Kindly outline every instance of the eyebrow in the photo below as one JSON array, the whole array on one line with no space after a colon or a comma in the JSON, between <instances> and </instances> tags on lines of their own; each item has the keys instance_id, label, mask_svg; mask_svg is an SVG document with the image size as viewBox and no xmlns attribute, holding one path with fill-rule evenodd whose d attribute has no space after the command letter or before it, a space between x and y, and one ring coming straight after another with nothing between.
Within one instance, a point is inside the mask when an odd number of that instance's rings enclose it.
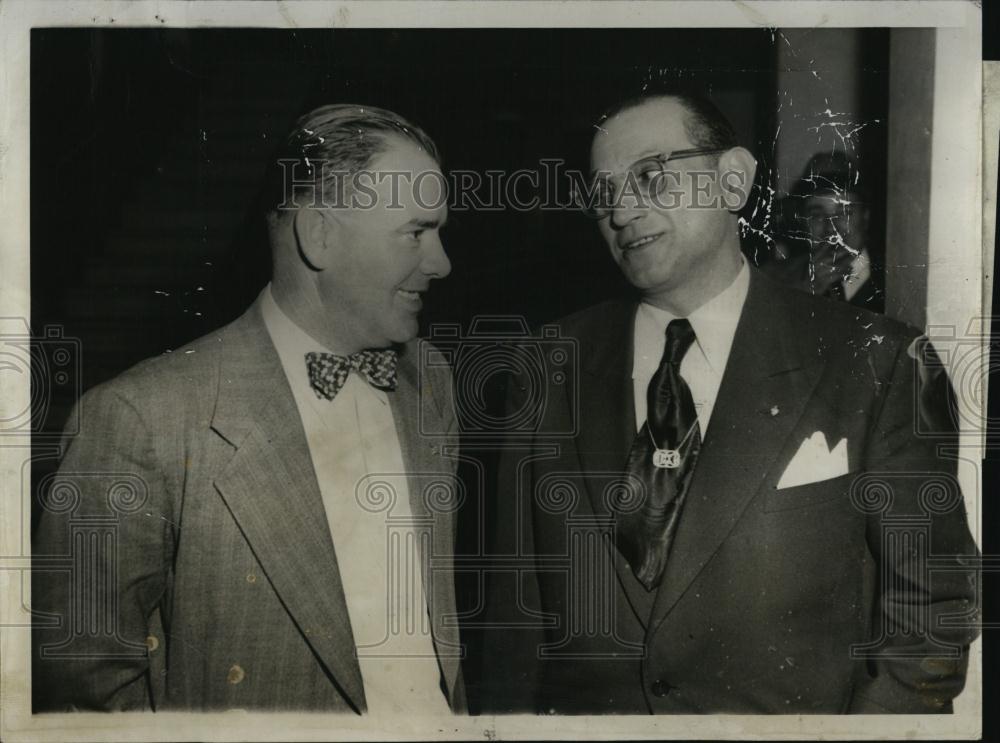
<instances>
[{"instance_id":1,"label":"eyebrow","mask_svg":"<svg viewBox=\"0 0 1000 743\"><path fill-rule=\"evenodd\" d=\"M639 154L631 161L630 165L646 159L666 154L668 156L674 152L677 152L687 148L681 147L671 149L655 148L644 151ZM599 171L591 169L589 176L593 180L600 172L607 176L609 171Z\"/></svg>"},{"instance_id":2,"label":"eyebrow","mask_svg":"<svg viewBox=\"0 0 1000 743\"><path fill-rule=\"evenodd\" d=\"M443 220L414 218L410 220L402 226L401 230L410 227L419 227L423 229L433 229L443 227L447 222L447 217Z\"/></svg>"}]
</instances>

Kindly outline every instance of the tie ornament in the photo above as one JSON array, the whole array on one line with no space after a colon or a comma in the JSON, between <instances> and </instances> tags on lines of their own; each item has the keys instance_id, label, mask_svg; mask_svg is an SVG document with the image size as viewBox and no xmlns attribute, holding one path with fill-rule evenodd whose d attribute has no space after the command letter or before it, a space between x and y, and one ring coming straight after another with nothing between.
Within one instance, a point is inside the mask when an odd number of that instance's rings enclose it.
<instances>
[{"instance_id":1,"label":"tie ornament","mask_svg":"<svg viewBox=\"0 0 1000 743\"><path fill-rule=\"evenodd\" d=\"M675 449L670 449L659 448L654 437L652 432L647 425L646 429L653 446L652 461L657 468L677 469L680 465L682 460L681 450L696 428L693 424Z\"/></svg>"},{"instance_id":2,"label":"tie ornament","mask_svg":"<svg viewBox=\"0 0 1000 743\"><path fill-rule=\"evenodd\" d=\"M351 370L361 374L371 386L382 390L391 391L395 389L397 376L397 353L392 350L365 350L346 356L323 352L309 352L305 356L310 385L319 399L333 400L345 384Z\"/></svg>"}]
</instances>

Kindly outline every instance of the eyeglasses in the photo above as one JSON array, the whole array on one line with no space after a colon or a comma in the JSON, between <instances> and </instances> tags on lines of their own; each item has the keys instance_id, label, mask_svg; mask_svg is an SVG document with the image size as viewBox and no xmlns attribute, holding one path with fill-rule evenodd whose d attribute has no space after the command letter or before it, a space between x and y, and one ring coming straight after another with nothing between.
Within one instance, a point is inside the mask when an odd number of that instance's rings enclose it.
<instances>
[{"instance_id":1,"label":"eyeglasses","mask_svg":"<svg viewBox=\"0 0 1000 743\"><path fill-rule=\"evenodd\" d=\"M668 175L678 175L667 170L666 166L667 162L705 155L718 154L726 151L730 148L695 148L678 150L668 154L659 154L646 157L635 162L625 172L623 186L615 190L612 179L606 174L599 175L589 183L585 189L575 188L573 194L576 205L586 216L598 220L608 217L615 208L619 207L623 193L640 200L644 204L663 195L668 185Z\"/></svg>"},{"instance_id":2,"label":"eyeglasses","mask_svg":"<svg viewBox=\"0 0 1000 743\"><path fill-rule=\"evenodd\" d=\"M806 211L802 218L811 223L816 223L847 220L851 218L861 209L866 205L862 202L856 201L847 202L843 201L835 204L831 209L821 208L811 208Z\"/></svg>"}]
</instances>

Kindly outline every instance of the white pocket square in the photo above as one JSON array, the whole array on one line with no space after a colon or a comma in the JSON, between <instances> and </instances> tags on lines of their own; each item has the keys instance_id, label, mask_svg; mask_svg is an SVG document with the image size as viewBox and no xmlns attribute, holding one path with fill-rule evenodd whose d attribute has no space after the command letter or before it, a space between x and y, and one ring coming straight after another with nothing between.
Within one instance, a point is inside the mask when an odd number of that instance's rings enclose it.
<instances>
[{"instance_id":1,"label":"white pocket square","mask_svg":"<svg viewBox=\"0 0 1000 743\"><path fill-rule=\"evenodd\" d=\"M812 436L804 440L778 482L777 489L789 488L824 481L848 474L847 439L843 438L831 449L823 432L817 430Z\"/></svg>"}]
</instances>

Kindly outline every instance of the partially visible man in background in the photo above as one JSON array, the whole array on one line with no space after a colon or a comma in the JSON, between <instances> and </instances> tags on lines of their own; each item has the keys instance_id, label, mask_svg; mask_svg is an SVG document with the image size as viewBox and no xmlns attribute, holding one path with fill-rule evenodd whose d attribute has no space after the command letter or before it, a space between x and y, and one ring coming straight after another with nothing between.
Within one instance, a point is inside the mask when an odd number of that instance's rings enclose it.
<instances>
[{"instance_id":1,"label":"partially visible man in background","mask_svg":"<svg viewBox=\"0 0 1000 743\"><path fill-rule=\"evenodd\" d=\"M32 550L37 560L33 607L40 619L35 631L35 710L290 709L398 714L441 714L465 709L457 629L445 619L456 612L452 575L452 505L440 489L442 474L453 473L455 464L420 439L418 417L444 433L455 428L448 369L439 365L418 376L416 338L423 294L451 269L438 234L447 216L444 199L414 193L413 183L441 183L438 148L422 130L391 111L353 105L327 105L304 115L294 126L274 174L282 174L266 214L274 276L247 312L231 324L167 355L149 360L87 393L79 403L82 432L69 443L48 494ZM76 564L72 571L45 570L47 557L68 557Z\"/></svg>"},{"instance_id":2,"label":"partially visible man in background","mask_svg":"<svg viewBox=\"0 0 1000 743\"><path fill-rule=\"evenodd\" d=\"M840 152L815 154L810 160L797 184L781 203L782 225L771 259L763 265L764 271L777 280L807 292L844 301L855 306L881 313L885 308L884 251L872 210L871 197L856 161Z\"/></svg>"}]
</instances>

